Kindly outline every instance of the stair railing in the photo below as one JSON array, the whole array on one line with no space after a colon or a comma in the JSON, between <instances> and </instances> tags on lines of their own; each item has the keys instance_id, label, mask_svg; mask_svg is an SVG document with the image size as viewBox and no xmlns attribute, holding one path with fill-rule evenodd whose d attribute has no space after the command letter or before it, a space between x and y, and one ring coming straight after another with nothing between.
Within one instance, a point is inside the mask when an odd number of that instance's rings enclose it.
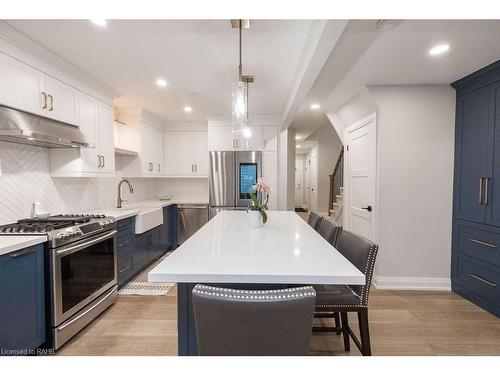
<instances>
[{"instance_id":1,"label":"stair railing","mask_svg":"<svg viewBox=\"0 0 500 375\"><path fill-rule=\"evenodd\" d=\"M335 166L331 175L329 175L329 200L327 212L330 217L331 215L331 211L333 207L333 203L337 203L337 195L340 195L340 189L343 185L343 168L344 168L343 164L344 148L342 148L336 162Z\"/></svg>"}]
</instances>

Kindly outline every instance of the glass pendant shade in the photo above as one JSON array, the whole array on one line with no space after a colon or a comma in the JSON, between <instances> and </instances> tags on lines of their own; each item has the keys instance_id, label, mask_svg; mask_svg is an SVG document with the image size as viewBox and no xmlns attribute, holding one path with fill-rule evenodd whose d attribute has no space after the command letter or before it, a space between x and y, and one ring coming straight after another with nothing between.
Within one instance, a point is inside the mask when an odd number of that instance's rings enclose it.
<instances>
[{"instance_id":1,"label":"glass pendant shade","mask_svg":"<svg viewBox=\"0 0 500 375\"><path fill-rule=\"evenodd\" d=\"M247 106L247 97L248 93L247 88L247 83L242 81L237 81L234 85L233 90L233 94L232 113L233 133L242 133L244 129L248 125Z\"/></svg>"}]
</instances>

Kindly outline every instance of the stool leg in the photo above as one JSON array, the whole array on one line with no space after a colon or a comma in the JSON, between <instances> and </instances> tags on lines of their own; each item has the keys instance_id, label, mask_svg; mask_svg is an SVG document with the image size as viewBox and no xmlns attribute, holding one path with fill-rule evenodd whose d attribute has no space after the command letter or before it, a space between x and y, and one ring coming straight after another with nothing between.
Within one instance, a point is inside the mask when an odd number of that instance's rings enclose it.
<instances>
[{"instance_id":1,"label":"stool leg","mask_svg":"<svg viewBox=\"0 0 500 375\"><path fill-rule=\"evenodd\" d=\"M350 351L350 338L348 321L348 317L347 312L341 312L340 315L341 315L342 327L342 332L344 344L345 351Z\"/></svg>"},{"instance_id":2,"label":"stool leg","mask_svg":"<svg viewBox=\"0 0 500 375\"><path fill-rule=\"evenodd\" d=\"M334 312L335 327L338 328L341 328L340 317L339 312ZM340 329L337 329L336 335L340 335L341 333Z\"/></svg>"},{"instance_id":3,"label":"stool leg","mask_svg":"<svg viewBox=\"0 0 500 375\"><path fill-rule=\"evenodd\" d=\"M360 334L361 338L362 350L362 354L365 356L371 356L371 350L369 330L368 313L368 309L364 309L358 312L358 318Z\"/></svg>"}]
</instances>

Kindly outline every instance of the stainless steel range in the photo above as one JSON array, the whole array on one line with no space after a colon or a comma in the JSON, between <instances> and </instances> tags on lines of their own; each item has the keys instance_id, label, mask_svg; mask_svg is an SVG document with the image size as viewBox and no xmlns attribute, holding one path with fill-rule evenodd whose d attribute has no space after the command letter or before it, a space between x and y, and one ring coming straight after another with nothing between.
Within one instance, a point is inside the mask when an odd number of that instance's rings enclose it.
<instances>
[{"instance_id":1,"label":"stainless steel range","mask_svg":"<svg viewBox=\"0 0 500 375\"><path fill-rule=\"evenodd\" d=\"M47 320L48 332L48 346L58 349L72 337L108 307L116 301L117 292L116 222L114 218L101 215L78 215L71 214L53 216L43 219L21 219L17 223L0 226L0 235L39 235L47 237L45 262L46 274Z\"/></svg>"}]
</instances>

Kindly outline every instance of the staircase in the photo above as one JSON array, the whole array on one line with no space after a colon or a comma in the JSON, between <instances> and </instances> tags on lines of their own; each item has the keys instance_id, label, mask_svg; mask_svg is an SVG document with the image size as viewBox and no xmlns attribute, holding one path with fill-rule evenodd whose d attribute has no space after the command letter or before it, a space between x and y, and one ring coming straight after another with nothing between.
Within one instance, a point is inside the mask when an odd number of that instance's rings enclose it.
<instances>
[{"instance_id":1,"label":"staircase","mask_svg":"<svg viewBox=\"0 0 500 375\"><path fill-rule=\"evenodd\" d=\"M328 214L333 220L338 221L343 207L343 165L344 149L342 148L332 173L329 177L330 185L329 189L330 193L329 195Z\"/></svg>"}]
</instances>

